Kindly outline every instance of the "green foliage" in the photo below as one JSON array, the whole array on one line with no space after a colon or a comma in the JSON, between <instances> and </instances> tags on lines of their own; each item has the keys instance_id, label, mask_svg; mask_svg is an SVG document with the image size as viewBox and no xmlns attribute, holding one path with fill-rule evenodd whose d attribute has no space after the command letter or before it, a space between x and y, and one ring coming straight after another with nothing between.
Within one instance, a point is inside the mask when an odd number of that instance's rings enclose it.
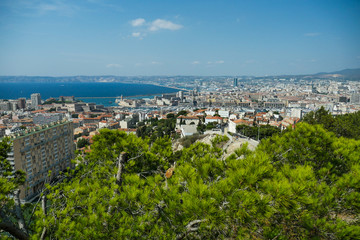
<instances>
[{"instance_id":1,"label":"green foliage","mask_svg":"<svg viewBox=\"0 0 360 240\"><path fill-rule=\"evenodd\" d=\"M270 137L281 132L280 128L274 126L266 125L253 126L241 125L237 125L236 128L237 132L242 134L246 136L251 138L256 139L259 137L259 140Z\"/></svg>"},{"instance_id":2,"label":"green foliage","mask_svg":"<svg viewBox=\"0 0 360 240\"><path fill-rule=\"evenodd\" d=\"M208 130L211 130L216 127L217 123L213 122L208 122L210 123L206 124L206 128L204 129Z\"/></svg>"},{"instance_id":3,"label":"green foliage","mask_svg":"<svg viewBox=\"0 0 360 240\"><path fill-rule=\"evenodd\" d=\"M74 140L75 140L83 135L81 134L83 133L77 133L79 134L74 134Z\"/></svg>"},{"instance_id":4,"label":"green foliage","mask_svg":"<svg viewBox=\"0 0 360 240\"><path fill-rule=\"evenodd\" d=\"M206 136L198 134L194 134L190 136L186 136L182 138L179 140L182 146L186 148L190 147L190 146L198 140L199 140L205 137Z\"/></svg>"},{"instance_id":5,"label":"green foliage","mask_svg":"<svg viewBox=\"0 0 360 240\"><path fill-rule=\"evenodd\" d=\"M305 115L302 121L311 124L321 124L326 129L335 133L339 137L344 137L349 138L360 139L360 111L351 114L339 115L334 117L327 111L322 107L314 112L312 111Z\"/></svg>"},{"instance_id":6,"label":"green foliage","mask_svg":"<svg viewBox=\"0 0 360 240\"><path fill-rule=\"evenodd\" d=\"M151 119L150 122L145 123L143 122L139 123L137 128L136 135L143 138L149 137L151 141L152 142L159 138L166 136L169 136L173 138L176 138L175 126L176 124L176 118L169 118L167 119L160 119L162 120L155 119Z\"/></svg>"},{"instance_id":7,"label":"green foliage","mask_svg":"<svg viewBox=\"0 0 360 240\"><path fill-rule=\"evenodd\" d=\"M276 166L281 166L285 164L296 165L298 164L311 166L315 172L316 176L320 179L326 179L330 180L348 172L350 168L354 163L358 163L360 158L360 143L350 139L340 138L336 138L333 133L327 131L319 125L310 125L305 123L296 124L296 130L290 130L281 136L275 136L272 138L264 140L258 149L265 152L269 155Z\"/></svg>"},{"instance_id":8,"label":"green foliage","mask_svg":"<svg viewBox=\"0 0 360 240\"><path fill-rule=\"evenodd\" d=\"M15 205L14 200L12 196L19 187L19 186L23 184L25 180L25 173L19 170L15 171L10 163L7 159L8 154L11 150L11 143L9 138L3 138L0 142L0 238L5 238L8 234L2 234L2 223L10 223L14 224L14 221L16 218L14 211Z\"/></svg>"},{"instance_id":9,"label":"green foliage","mask_svg":"<svg viewBox=\"0 0 360 240\"><path fill-rule=\"evenodd\" d=\"M84 138L82 138L78 140L77 144L77 148L82 148L88 145L89 145L89 140Z\"/></svg>"},{"instance_id":10,"label":"green foliage","mask_svg":"<svg viewBox=\"0 0 360 240\"><path fill-rule=\"evenodd\" d=\"M200 120L199 123L197 127L197 131L200 133L204 133L206 130L206 125L202 123L201 122Z\"/></svg>"},{"instance_id":11,"label":"green foliage","mask_svg":"<svg viewBox=\"0 0 360 240\"><path fill-rule=\"evenodd\" d=\"M25 176L24 172L20 171L16 171L13 173L14 169L10 163L7 159L7 155L11 150L11 146L10 139L8 138L3 138L0 142L0 208L5 205L10 201L10 198L8 198L8 194L13 193L13 191L17 189L19 185L23 184L25 180Z\"/></svg>"},{"instance_id":12,"label":"green foliage","mask_svg":"<svg viewBox=\"0 0 360 240\"><path fill-rule=\"evenodd\" d=\"M170 113L166 115L166 118L170 119L171 118L175 118L175 114L171 113Z\"/></svg>"},{"instance_id":13,"label":"green foliage","mask_svg":"<svg viewBox=\"0 0 360 240\"><path fill-rule=\"evenodd\" d=\"M210 145L198 142L178 152L173 152L170 137L158 138L154 141L115 130L102 129L95 139L90 152L61 184L49 188L49 205L47 215L38 207L32 237L37 240L46 226L46 238L53 239L233 239L360 239L360 142L352 139L340 138L320 126L301 123L296 128L263 140L255 151L250 151L245 145L225 159L221 146L229 140L223 136L216 136ZM118 156L125 151L129 157L119 164ZM121 179L115 179L121 168Z\"/></svg>"},{"instance_id":14,"label":"green foliage","mask_svg":"<svg viewBox=\"0 0 360 240\"><path fill-rule=\"evenodd\" d=\"M183 110L179 111L176 115L176 117L181 116L187 116L188 112L186 110Z\"/></svg>"}]
</instances>

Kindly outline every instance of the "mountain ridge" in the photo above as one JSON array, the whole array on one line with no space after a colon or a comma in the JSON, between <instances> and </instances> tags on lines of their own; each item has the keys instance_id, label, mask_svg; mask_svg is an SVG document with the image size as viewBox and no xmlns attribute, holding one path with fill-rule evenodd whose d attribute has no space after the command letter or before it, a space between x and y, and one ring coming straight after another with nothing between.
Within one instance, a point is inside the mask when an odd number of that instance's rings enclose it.
<instances>
[{"instance_id":1,"label":"mountain ridge","mask_svg":"<svg viewBox=\"0 0 360 240\"><path fill-rule=\"evenodd\" d=\"M122 82L132 80L138 80L155 78L164 77L164 78L171 77L184 77L188 78L195 77L215 77L213 76L179 75L169 75L139 76L127 76L105 75L85 75L63 76L33 76L15 75L11 76L7 75L8 76L0 76L0 82L23 82L27 81L48 82L102 82L110 81L115 82ZM360 81L360 68L349 68L345 69L331 72L321 72L313 74L285 74L266 76L260 76L255 78L266 78L270 77L275 78L277 77L314 79L319 78L334 78L344 80L349 80ZM250 78L255 76L243 75L238 75L237 77ZM227 77L232 77L236 76L228 75ZM224 76L217 76L220 77L226 77L224 74Z\"/></svg>"}]
</instances>

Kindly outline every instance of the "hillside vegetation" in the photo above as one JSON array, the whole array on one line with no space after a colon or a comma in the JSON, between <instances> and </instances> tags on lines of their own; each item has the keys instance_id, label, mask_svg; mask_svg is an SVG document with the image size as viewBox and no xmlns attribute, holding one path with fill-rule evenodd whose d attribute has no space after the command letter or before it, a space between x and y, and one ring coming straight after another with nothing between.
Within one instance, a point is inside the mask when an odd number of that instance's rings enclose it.
<instances>
[{"instance_id":1,"label":"hillside vegetation","mask_svg":"<svg viewBox=\"0 0 360 240\"><path fill-rule=\"evenodd\" d=\"M29 239L235 239L360 239L360 141L336 136L319 125L300 123L295 129L263 140L255 151L251 151L244 146L226 159L220 147L225 138L219 136L212 141L211 145L196 143L180 151L173 152L170 138L158 138L151 144L149 138L142 138L114 130L102 129L100 135L95 135L91 153L83 158L75 171L68 172L61 183L54 186L48 185L46 208L38 206L30 225L27 226ZM2 209L11 208L13 203L9 200L6 206L1 204ZM13 189L1 191L2 196Z\"/></svg>"},{"instance_id":2,"label":"hillside vegetation","mask_svg":"<svg viewBox=\"0 0 360 240\"><path fill-rule=\"evenodd\" d=\"M313 111L305 115L303 121L312 124L320 124L327 130L335 133L339 137L344 137L356 139L360 140L360 111L343 115L332 116L330 112L325 110L324 107L322 107L315 112Z\"/></svg>"}]
</instances>

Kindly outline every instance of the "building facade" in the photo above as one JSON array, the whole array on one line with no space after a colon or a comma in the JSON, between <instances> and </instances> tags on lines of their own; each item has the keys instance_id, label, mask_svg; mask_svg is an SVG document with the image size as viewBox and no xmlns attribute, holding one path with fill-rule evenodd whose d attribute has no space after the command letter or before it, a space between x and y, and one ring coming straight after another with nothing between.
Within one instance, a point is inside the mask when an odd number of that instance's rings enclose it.
<instances>
[{"instance_id":1,"label":"building facade","mask_svg":"<svg viewBox=\"0 0 360 240\"><path fill-rule=\"evenodd\" d=\"M41 104L41 97L40 93L34 93L32 94L31 95L31 107L36 109L38 106L39 105Z\"/></svg>"},{"instance_id":2,"label":"building facade","mask_svg":"<svg viewBox=\"0 0 360 240\"><path fill-rule=\"evenodd\" d=\"M20 109L25 109L26 107L26 99L24 98L19 98L17 104Z\"/></svg>"},{"instance_id":3,"label":"building facade","mask_svg":"<svg viewBox=\"0 0 360 240\"><path fill-rule=\"evenodd\" d=\"M238 78L234 78L233 81L233 85L234 87L238 87Z\"/></svg>"},{"instance_id":4,"label":"building facade","mask_svg":"<svg viewBox=\"0 0 360 240\"><path fill-rule=\"evenodd\" d=\"M23 170L26 174L26 183L21 187L20 198L24 200L28 200L39 194L43 188L45 181L48 182L55 178L60 172L73 167L71 160L75 157L74 153L75 147L73 141L73 129L72 122L64 121L42 126L28 131L20 132L13 136L11 136L12 145L12 149L8 156L9 163L14 166L14 170ZM50 170L52 174L48 174Z\"/></svg>"}]
</instances>

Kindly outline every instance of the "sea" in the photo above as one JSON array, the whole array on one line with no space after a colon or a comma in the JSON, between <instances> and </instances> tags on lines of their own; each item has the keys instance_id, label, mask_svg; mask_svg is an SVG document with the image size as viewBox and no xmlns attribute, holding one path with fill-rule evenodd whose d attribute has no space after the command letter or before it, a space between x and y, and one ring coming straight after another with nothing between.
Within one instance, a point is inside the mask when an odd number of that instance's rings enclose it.
<instances>
[{"instance_id":1,"label":"sea","mask_svg":"<svg viewBox=\"0 0 360 240\"><path fill-rule=\"evenodd\" d=\"M129 98L137 98L146 97L148 98L165 93L173 93L179 91L178 89L146 84L135 84L108 82L54 82L50 83L36 82L0 82L0 99L12 99L23 98L30 99L30 95L33 93L40 93L43 101L49 98L59 98L59 96L74 96L77 100L81 100L85 102L90 102L106 106L116 106L115 99L121 96Z\"/></svg>"}]
</instances>

